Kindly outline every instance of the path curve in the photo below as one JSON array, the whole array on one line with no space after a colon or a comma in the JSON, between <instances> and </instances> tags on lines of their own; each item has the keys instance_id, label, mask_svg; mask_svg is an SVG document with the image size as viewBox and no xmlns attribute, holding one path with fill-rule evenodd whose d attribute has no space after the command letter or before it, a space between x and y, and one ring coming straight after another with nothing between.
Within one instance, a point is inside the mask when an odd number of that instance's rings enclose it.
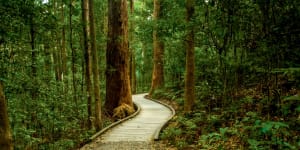
<instances>
[{"instance_id":1,"label":"path curve","mask_svg":"<svg viewBox=\"0 0 300 150\"><path fill-rule=\"evenodd\" d=\"M108 150L129 149L127 150L142 149L146 150L149 149L154 149L151 146L151 142L155 139L158 134L163 126L169 121L174 114L174 110L167 106L157 102L150 100L144 98L146 94L139 94L133 96L133 101L141 107L141 111L133 118L119 124L110 129L98 137L92 142L84 146L79 150Z\"/></svg>"}]
</instances>

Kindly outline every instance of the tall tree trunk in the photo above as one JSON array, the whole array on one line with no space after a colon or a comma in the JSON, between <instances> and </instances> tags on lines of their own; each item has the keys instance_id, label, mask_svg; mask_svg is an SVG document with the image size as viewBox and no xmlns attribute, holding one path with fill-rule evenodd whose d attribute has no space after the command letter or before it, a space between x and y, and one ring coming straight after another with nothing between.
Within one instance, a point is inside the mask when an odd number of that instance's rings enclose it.
<instances>
[{"instance_id":1,"label":"tall tree trunk","mask_svg":"<svg viewBox=\"0 0 300 150\"><path fill-rule=\"evenodd\" d=\"M136 92L136 83L137 85L136 78L136 66L134 50L135 49L131 48L131 51L130 56L131 54L130 61L130 78L131 82L132 92L134 95Z\"/></svg>"},{"instance_id":2,"label":"tall tree trunk","mask_svg":"<svg viewBox=\"0 0 300 150\"><path fill-rule=\"evenodd\" d=\"M135 21L131 20L130 24L129 41L130 47L129 45L130 51L130 75L131 85L132 93L135 94L136 92L136 72L135 51L132 45L132 44L134 40L134 22ZM133 0L131 0L130 3L130 11L131 13L129 14L133 15L134 9L134 4Z\"/></svg>"},{"instance_id":3,"label":"tall tree trunk","mask_svg":"<svg viewBox=\"0 0 300 150\"><path fill-rule=\"evenodd\" d=\"M62 81L61 76L61 53L59 48L61 47L61 41L60 36L58 32L56 32L53 36L56 41L56 45L54 45L52 52L54 64L55 77L57 81ZM56 2L53 2L53 8L55 15L58 15L59 13L59 9L58 2L54 1Z\"/></svg>"},{"instance_id":4,"label":"tall tree trunk","mask_svg":"<svg viewBox=\"0 0 300 150\"><path fill-rule=\"evenodd\" d=\"M30 92L32 100L37 100L38 94L38 85L37 78L38 74L37 69L37 56L38 52L36 48L36 30L37 30L35 21L35 14L36 13L32 12L29 17L30 25L30 36L31 40L30 44L31 48L31 73L32 83ZM35 129L38 121L37 116L37 111L35 108L35 106L33 106L33 109L31 106L32 111L31 112L31 124ZM34 7L35 5L33 1L30 2L31 7Z\"/></svg>"},{"instance_id":5,"label":"tall tree trunk","mask_svg":"<svg viewBox=\"0 0 300 150\"><path fill-rule=\"evenodd\" d=\"M161 0L154 0L154 9L153 16L155 23L153 31L153 53L154 51L153 60L153 64L152 81L151 88L149 94L150 95L152 95L156 89L162 88L164 84L164 72L163 65L164 49L164 45L159 35L160 30L157 23L161 16Z\"/></svg>"},{"instance_id":6,"label":"tall tree trunk","mask_svg":"<svg viewBox=\"0 0 300 150\"><path fill-rule=\"evenodd\" d=\"M133 13L134 9L134 0L130 0L130 12Z\"/></svg>"},{"instance_id":7,"label":"tall tree trunk","mask_svg":"<svg viewBox=\"0 0 300 150\"><path fill-rule=\"evenodd\" d=\"M128 21L127 4L127 0L108 0L108 17L109 15L108 24L108 36L106 58L107 63L106 78L106 95L105 108L108 115L117 117L121 118L126 116L134 112L131 92L129 70L129 59L128 36Z\"/></svg>"},{"instance_id":8,"label":"tall tree trunk","mask_svg":"<svg viewBox=\"0 0 300 150\"><path fill-rule=\"evenodd\" d=\"M61 37L62 35L61 44L61 65L62 65L61 67L62 71L61 69L61 73L60 75L62 80L64 80L64 76L66 76L67 70L67 58L66 43L66 39L65 18L64 4L62 1L61 7L62 11L61 9L61 20L63 25L62 29L62 33Z\"/></svg>"},{"instance_id":9,"label":"tall tree trunk","mask_svg":"<svg viewBox=\"0 0 300 150\"><path fill-rule=\"evenodd\" d=\"M45 59L44 64L45 62L44 66L44 70L43 70L46 74L46 81L49 83L51 79L51 71L53 62L51 60L51 51L50 44L47 40L44 44L44 51ZM48 40L49 40L49 38L45 39Z\"/></svg>"},{"instance_id":10,"label":"tall tree trunk","mask_svg":"<svg viewBox=\"0 0 300 150\"><path fill-rule=\"evenodd\" d=\"M38 92L36 85L37 69L37 53L35 47L35 34L36 36L35 29L34 16L32 16L34 15L30 16L30 31L31 43L30 41L31 48L31 52L32 62L31 67L32 75L31 73L33 80L33 86L31 92L32 99L35 100L37 96L37 90Z\"/></svg>"},{"instance_id":11,"label":"tall tree trunk","mask_svg":"<svg viewBox=\"0 0 300 150\"><path fill-rule=\"evenodd\" d=\"M72 78L73 94L74 92L73 97L73 99L75 103L76 107L76 113L80 112L78 110L77 91L76 80L76 76L75 76L77 71L76 68L76 53L75 49L73 45L73 28L72 19L73 13L72 15L73 11L73 0L70 0L69 7L69 30L70 28L69 34L70 46L72 57Z\"/></svg>"},{"instance_id":12,"label":"tall tree trunk","mask_svg":"<svg viewBox=\"0 0 300 150\"><path fill-rule=\"evenodd\" d=\"M53 59L54 61L55 77L57 81L61 81L62 80L61 77L61 68L60 57L61 59L60 55L59 50L57 47L53 47L55 48L52 50ZM58 41L57 42L58 44Z\"/></svg>"},{"instance_id":13,"label":"tall tree trunk","mask_svg":"<svg viewBox=\"0 0 300 150\"><path fill-rule=\"evenodd\" d=\"M195 60L194 35L195 37L194 32L193 26L191 21L194 14L194 7L195 1L193 0L186 0L186 19L187 25L186 34L187 32L186 39L186 65L185 84L185 96L184 111L187 112L192 111L195 101Z\"/></svg>"},{"instance_id":14,"label":"tall tree trunk","mask_svg":"<svg viewBox=\"0 0 300 150\"><path fill-rule=\"evenodd\" d=\"M12 137L10 130L9 121L7 111L6 101L5 96L3 91L3 87L0 81L0 150L13 150L13 146Z\"/></svg>"},{"instance_id":15,"label":"tall tree trunk","mask_svg":"<svg viewBox=\"0 0 300 150\"><path fill-rule=\"evenodd\" d=\"M262 14L262 20L263 18L262 22L263 26L262 27L262 33L264 37L268 37L269 32L270 20L270 13L269 15L271 1L269 0L262 0L258 2L259 4L260 10Z\"/></svg>"},{"instance_id":16,"label":"tall tree trunk","mask_svg":"<svg viewBox=\"0 0 300 150\"><path fill-rule=\"evenodd\" d=\"M93 66L92 68L93 72L94 95L95 101L95 122L94 124L97 131L99 131L102 127L101 108L100 85L99 78L99 76L98 57L96 43L96 33L95 29L94 12L94 7L93 9L94 4L93 0L88 0L89 2L88 7L89 5L89 21L90 31L91 41L90 39L91 45L91 50Z\"/></svg>"},{"instance_id":17,"label":"tall tree trunk","mask_svg":"<svg viewBox=\"0 0 300 150\"><path fill-rule=\"evenodd\" d=\"M89 20L89 19L88 0L82 0L82 14L83 28L84 42L85 60L86 68L85 66L86 72L86 76L87 94L87 101L88 119L88 128L92 128L92 119L91 121L92 113L92 97L93 93L92 86L92 64L91 59L92 61L91 52L91 46L89 43L90 31L88 26Z\"/></svg>"}]
</instances>

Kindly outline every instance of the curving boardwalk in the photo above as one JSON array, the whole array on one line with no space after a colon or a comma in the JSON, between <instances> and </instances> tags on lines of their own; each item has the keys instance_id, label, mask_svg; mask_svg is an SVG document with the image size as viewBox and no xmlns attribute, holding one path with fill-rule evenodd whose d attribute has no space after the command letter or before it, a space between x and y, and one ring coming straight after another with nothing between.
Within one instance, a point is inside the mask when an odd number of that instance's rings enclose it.
<instances>
[{"instance_id":1,"label":"curving boardwalk","mask_svg":"<svg viewBox=\"0 0 300 150\"><path fill-rule=\"evenodd\" d=\"M141 107L141 110L139 114L133 118L122 123L114 127L98 137L92 142L84 146L81 150L116 150L120 149L124 150L129 149L127 150L138 149L154 149L151 144L155 137L163 126L170 118L174 113L167 107L163 105L153 101L144 98L145 94L133 95L133 101Z\"/></svg>"}]
</instances>

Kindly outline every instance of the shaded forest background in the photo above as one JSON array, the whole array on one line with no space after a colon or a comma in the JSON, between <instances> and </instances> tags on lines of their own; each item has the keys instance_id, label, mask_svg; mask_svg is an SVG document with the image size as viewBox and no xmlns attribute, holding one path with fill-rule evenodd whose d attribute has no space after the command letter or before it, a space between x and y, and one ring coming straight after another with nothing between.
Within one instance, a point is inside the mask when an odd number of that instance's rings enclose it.
<instances>
[{"instance_id":1,"label":"shaded forest background","mask_svg":"<svg viewBox=\"0 0 300 150\"><path fill-rule=\"evenodd\" d=\"M300 107L299 91L300 85L300 2L293 0L197 0L193 1L194 13L186 22L186 4L184 0L159 0L160 12L157 17L153 16L154 7L152 0L130 1L129 7L129 58L132 93L149 92L152 80L153 59L153 31L155 31L163 47L163 73L164 79L159 87L151 92L152 97L169 100L172 105L176 107L179 113L161 135L162 139L179 148L222 148L226 149L247 147L251 149L298 149L300 145L299 141ZM95 118L95 110L88 111L87 76L86 72L87 62L85 58L82 7L81 1L71 0L49 0L48 2L39 0L9 0L0 2L0 80L3 84L8 106L8 111L15 149L70 149L76 147L94 133L96 129L92 128ZM97 55L99 68L100 90L101 99L105 101L106 48L108 27L108 13L107 1L100 1L94 0L94 8ZM194 37L195 77L194 81L195 91L195 102L192 107L192 111L183 112L185 87L186 39L187 29L193 29ZM111 123L111 119L103 118L103 127Z\"/></svg>"}]
</instances>

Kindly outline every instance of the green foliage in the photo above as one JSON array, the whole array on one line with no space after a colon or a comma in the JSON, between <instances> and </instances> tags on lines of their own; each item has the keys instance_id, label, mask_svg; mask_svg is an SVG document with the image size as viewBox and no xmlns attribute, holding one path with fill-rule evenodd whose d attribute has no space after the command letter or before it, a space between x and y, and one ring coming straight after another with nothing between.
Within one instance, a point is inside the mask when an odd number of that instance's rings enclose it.
<instances>
[{"instance_id":1,"label":"green foliage","mask_svg":"<svg viewBox=\"0 0 300 150\"><path fill-rule=\"evenodd\" d=\"M280 116L281 120L280 122L276 115L272 120L268 120L268 117L260 111L253 111L253 108L260 110L250 105L256 105L256 100L248 96L247 96L238 103L232 103L233 106L229 107L217 108L211 109L211 112L201 111L195 111L190 113L182 114L179 108L179 111L168 127L162 133L161 137L180 149L184 149L189 145L193 145L200 149L299 149L298 141L300 140L298 136L300 132L295 125L299 123L298 113L289 114L283 121L284 114ZM238 104L238 108L234 106ZM203 108L201 105L199 108Z\"/></svg>"},{"instance_id":2,"label":"green foliage","mask_svg":"<svg viewBox=\"0 0 300 150\"><path fill-rule=\"evenodd\" d=\"M183 149L192 144L200 148L217 149L299 149L299 116L300 108L299 93L300 77L299 64L300 52L299 47L300 1L291 0L281 1L246 0L242 1L232 0L196 1L194 20L189 25L194 26L195 39L196 77L196 100L195 111L187 114L179 114L173 121L172 125L165 130L161 136L165 139L170 139L171 143ZM72 148L92 134L93 130L86 131L86 98L84 78L82 43L81 5L80 1L75 1L69 6L69 0L54 1L44 4L35 0L7 0L0 2L0 80L5 83L5 91L8 102L9 113L14 139L15 149L67 149ZM167 1L162 1L162 18L157 22L153 22L152 16L153 10L153 0L135 1L135 11L130 16L130 22L133 27L130 31L133 37L130 46L135 55L138 93L147 91L151 84L152 56L152 28L157 23L165 48L164 62L165 80L165 88L155 91L152 97L173 100L181 106L184 104L185 40L185 9L185 1L181 0ZM95 15L97 19L97 46L101 51L98 56L104 61L106 42L106 2L96 1L97 10ZM61 72L62 44L62 28L65 28L65 37L67 57L67 73L59 80L56 73ZM71 62L71 41L75 52L73 62ZM72 29L69 23L70 7L72 11ZM32 76L32 67L37 67L37 76ZM101 61L101 70L103 79L105 64ZM71 63L75 63L75 70L71 70ZM31 40L34 32L34 46ZM72 42L69 35L72 30ZM74 88L71 83L76 83ZM75 73L73 81L72 73ZM35 52L36 58L32 57ZM104 125L111 123L107 121ZM106 86L101 82L102 87Z\"/></svg>"},{"instance_id":3,"label":"green foliage","mask_svg":"<svg viewBox=\"0 0 300 150\"><path fill-rule=\"evenodd\" d=\"M183 129L177 140L185 139L186 143L198 145L199 148L216 149L298 149L299 131L296 126L299 122L299 59L299 16L299 2L291 1L233 1L227 0L225 1L197 1L195 18L192 22L195 26L196 84L196 99L195 111L188 115L184 114L179 114L170 127ZM161 23L160 25L170 29L175 29L172 34L164 33L167 37L165 43L166 52L165 65L167 78L166 82L167 88L162 90L157 98L172 99L182 106L184 102L183 93L184 83L185 59L184 46L182 40L186 34L180 28L185 26L184 13L179 14L172 9L166 9L163 13L170 18L166 18L170 24ZM168 8L178 7L180 13L184 8L186 3L175 1L173 6L165 2ZM181 21L175 27L172 21L181 17ZM173 140L172 136L173 132L169 132L167 137ZM198 116L194 116L202 111L206 113ZM182 142L171 142L176 145ZM172 96L177 92L182 94ZM188 136L193 134L193 138Z\"/></svg>"},{"instance_id":4,"label":"green foliage","mask_svg":"<svg viewBox=\"0 0 300 150\"><path fill-rule=\"evenodd\" d=\"M82 30L81 21L81 10L79 1L74 2L71 6L69 5L70 1L58 1L42 4L41 1L31 0L22 1L14 0L0 1L0 17L1 21L0 30L0 79L4 84L8 107L10 123L14 140L14 149L63 149L71 149L76 147L96 131L86 129L87 113L86 95L85 91L84 80L83 56L81 49L81 34ZM62 59L62 30L63 26L65 30L65 49L68 57L66 61L67 69L59 79L57 73L61 73ZM70 7L72 8L72 42L70 39ZM73 56L70 47L71 41L75 50ZM32 71L36 67L36 74L34 75ZM73 62L75 67L73 71L72 67ZM59 6L63 5L64 11ZM71 60L74 55L74 62Z\"/></svg>"},{"instance_id":5,"label":"green foliage","mask_svg":"<svg viewBox=\"0 0 300 150\"><path fill-rule=\"evenodd\" d=\"M248 143L250 148L256 149L260 147L261 148L266 148L268 147L274 149L286 149L284 148L292 149L296 149L296 146L288 142L291 142L286 140L293 137L291 137L291 132L289 129L289 125L285 123L281 122L268 121L264 122L257 120L252 128L253 128L252 132L254 132L249 135ZM261 140L263 138L266 140Z\"/></svg>"},{"instance_id":6,"label":"green foliage","mask_svg":"<svg viewBox=\"0 0 300 150\"><path fill-rule=\"evenodd\" d=\"M199 148L210 149L299 149L299 106L299 53L299 3L295 1L234 1L230 0L220 1L197 1L195 8L195 18L192 23L195 27L196 82L196 101L194 112L187 114L179 114L161 136L165 138L178 147L183 149L188 145L195 145ZM163 32L165 46L165 61L166 88L155 93L155 98L167 99L172 100L183 107L184 101L183 92L184 84L185 61L184 42L185 34L184 29L185 25L185 1L177 1L169 2L163 1L163 12L165 17L158 23ZM178 111L182 110L181 106Z\"/></svg>"},{"instance_id":7,"label":"green foliage","mask_svg":"<svg viewBox=\"0 0 300 150\"><path fill-rule=\"evenodd\" d=\"M182 130L180 129L173 128L169 128L165 130L164 131L161 136L163 138L161 139L166 139L173 138L173 140L177 139L175 138L181 135L182 134Z\"/></svg>"},{"instance_id":8,"label":"green foliage","mask_svg":"<svg viewBox=\"0 0 300 150\"><path fill-rule=\"evenodd\" d=\"M31 98L29 93L25 91L22 92L23 94L15 98L16 93L5 92L7 93L10 118L13 132L15 147L17 149L24 149L24 147L31 147L40 149L49 149L49 145L52 148L66 149L74 147L79 142L85 140L81 138L77 138L76 134L83 134L87 131L79 128L85 123L81 121L87 116L85 109L87 104L83 101L79 104L74 104L72 97L73 92L64 94L56 90L62 88L62 84L55 84L55 82L51 82L47 85L44 83L40 85L38 103L34 101L29 101ZM24 87L12 86L10 85L16 85L16 82L11 83L6 81L6 91L22 91ZM30 82L21 78L19 82ZM76 116L73 114L79 114Z\"/></svg>"}]
</instances>

